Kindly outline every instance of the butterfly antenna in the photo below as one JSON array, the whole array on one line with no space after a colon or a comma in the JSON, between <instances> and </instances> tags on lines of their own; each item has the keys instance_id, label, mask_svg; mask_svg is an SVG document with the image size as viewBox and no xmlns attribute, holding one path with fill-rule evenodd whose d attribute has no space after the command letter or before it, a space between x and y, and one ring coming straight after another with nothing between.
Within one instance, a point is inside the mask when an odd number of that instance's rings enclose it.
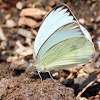
<instances>
[{"instance_id":1,"label":"butterfly antenna","mask_svg":"<svg viewBox=\"0 0 100 100\"><path fill-rule=\"evenodd\" d=\"M25 59L25 60L28 64L28 61L25 57L21 55L16 51L15 51L18 55L24 59Z\"/></svg>"},{"instance_id":2,"label":"butterfly antenna","mask_svg":"<svg viewBox=\"0 0 100 100\"><path fill-rule=\"evenodd\" d=\"M24 56L20 55L17 51L15 51L18 55L24 59L25 59L25 63L18 65L18 68L23 65L26 64L27 64L27 68L29 64L28 58L27 60Z\"/></svg>"},{"instance_id":3,"label":"butterfly antenna","mask_svg":"<svg viewBox=\"0 0 100 100\"><path fill-rule=\"evenodd\" d=\"M57 83L53 78L50 72L49 71L45 71L48 72L50 77L52 80L53 81L57 84L60 85L62 84Z\"/></svg>"},{"instance_id":4,"label":"butterfly antenna","mask_svg":"<svg viewBox=\"0 0 100 100\"><path fill-rule=\"evenodd\" d=\"M28 64L29 63L28 58L27 60L24 56L20 55L17 51L13 51L17 53L15 54L17 54L24 59L25 59L26 62L20 65L18 65L18 68L23 65L26 64ZM4 44L7 48L7 43L5 43Z\"/></svg>"}]
</instances>

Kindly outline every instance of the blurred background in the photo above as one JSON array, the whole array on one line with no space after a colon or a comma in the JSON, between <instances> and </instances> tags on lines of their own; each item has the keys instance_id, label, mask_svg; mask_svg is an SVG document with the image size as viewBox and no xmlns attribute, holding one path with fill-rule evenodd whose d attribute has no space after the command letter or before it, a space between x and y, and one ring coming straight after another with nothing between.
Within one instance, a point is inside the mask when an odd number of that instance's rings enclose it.
<instances>
[{"instance_id":1,"label":"blurred background","mask_svg":"<svg viewBox=\"0 0 100 100\"><path fill-rule=\"evenodd\" d=\"M28 67L29 66L25 63L31 60L33 60L33 46L35 38L38 33L39 28L41 25L45 17L52 8L61 3L64 3L69 6L81 25L82 23L82 25L88 30L92 38L95 48L95 52L94 56L91 60L91 62L83 66L84 67L80 66L77 67L59 71L54 71L52 72L52 76L61 82L65 86L73 88L75 92L74 95L76 96L83 88L85 86L90 82L94 80L97 76L99 78L95 85L92 86L87 89L87 91L82 94L82 97L87 98L93 100L93 98L99 98L96 100L100 100L100 71L100 0L0 0L0 100L10 100L8 99L15 100L10 98L11 97L13 92L8 92L9 87L8 84L13 84L14 86L10 87L11 89L15 87L16 87L15 83L10 80L14 81L14 77L16 81L17 80L21 78L20 83L18 80L17 82L22 84L23 86L24 82L23 77L27 78L29 79L27 79L29 83L33 82L33 80L35 80L39 79L39 76L37 75L34 76L34 74L32 70L28 72L24 76L20 76L25 73L25 71ZM23 94L21 99L20 98L19 94L18 96L17 94L18 98L13 94L14 96L11 98L16 98L16 100L29 100L34 100L32 99L27 99ZM48 78L49 78L48 74L43 75L45 81L47 77ZM18 90L21 91L23 90ZM17 93L16 91L15 94Z\"/></svg>"}]
</instances>

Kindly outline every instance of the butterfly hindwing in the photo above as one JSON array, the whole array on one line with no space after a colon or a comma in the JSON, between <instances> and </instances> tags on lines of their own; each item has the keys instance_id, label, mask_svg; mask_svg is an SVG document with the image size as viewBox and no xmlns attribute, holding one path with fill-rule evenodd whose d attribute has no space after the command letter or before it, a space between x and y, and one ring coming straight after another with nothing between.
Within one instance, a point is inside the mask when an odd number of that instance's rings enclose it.
<instances>
[{"instance_id":1,"label":"butterfly hindwing","mask_svg":"<svg viewBox=\"0 0 100 100\"><path fill-rule=\"evenodd\" d=\"M63 69L65 68L74 67L78 65L83 64L87 62L88 62L92 55L94 51L94 49L93 45L90 41L83 37L76 37L69 39L59 43L54 46L45 53L41 58L38 63L39 63L39 66L44 67L42 66L47 66L47 70ZM62 67L63 66L65 67Z\"/></svg>"}]
</instances>

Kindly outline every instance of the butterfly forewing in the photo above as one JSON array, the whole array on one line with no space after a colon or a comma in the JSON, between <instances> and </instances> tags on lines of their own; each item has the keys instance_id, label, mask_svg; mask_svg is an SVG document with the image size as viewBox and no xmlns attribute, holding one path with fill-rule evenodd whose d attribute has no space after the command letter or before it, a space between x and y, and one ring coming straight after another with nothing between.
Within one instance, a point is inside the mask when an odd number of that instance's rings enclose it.
<instances>
[{"instance_id":1,"label":"butterfly forewing","mask_svg":"<svg viewBox=\"0 0 100 100\"><path fill-rule=\"evenodd\" d=\"M62 26L72 22L77 22L78 23L76 19L70 10L65 4L62 4L57 6L52 10L50 10L52 11L48 14L39 30L38 34L35 41L34 48L35 55L36 57L38 53L41 48L41 47L43 44L50 36L51 35L59 28Z\"/></svg>"},{"instance_id":2,"label":"butterfly forewing","mask_svg":"<svg viewBox=\"0 0 100 100\"><path fill-rule=\"evenodd\" d=\"M40 50L37 56L37 60L39 60L47 50L49 50L51 47L60 42L66 40L70 38L77 37L84 37L84 35L80 29L78 24L76 23L70 23L68 24L67 24L61 27L53 33L43 45Z\"/></svg>"}]
</instances>

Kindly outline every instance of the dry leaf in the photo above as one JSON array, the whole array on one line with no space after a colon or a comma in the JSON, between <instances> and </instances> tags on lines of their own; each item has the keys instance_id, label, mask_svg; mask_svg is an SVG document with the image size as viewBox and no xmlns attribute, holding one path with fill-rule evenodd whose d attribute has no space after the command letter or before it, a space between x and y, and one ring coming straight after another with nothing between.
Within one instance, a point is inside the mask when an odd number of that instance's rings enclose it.
<instances>
[{"instance_id":1,"label":"dry leaf","mask_svg":"<svg viewBox=\"0 0 100 100\"><path fill-rule=\"evenodd\" d=\"M17 56L10 56L5 60L8 62L12 62L18 60L20 58Z\"/></svg>"},{"instance_id":2,"label":"dry leaf","mask_svg":"<svg viewBox=\"0 0 100 100\"><path fill-rule=\"evenodd\" d=\"M26 38L25 43L26 43L30 46L32 46L32 42L31 44L32 40L31 38Z\"/></svg>"},{"instance_id":3,"label":"dry leaf","mask_svg":"<svg viewBox=\"0 0 100 100\"><path fill-rule=\"evenodd\" d=\"M31 47L25 47L24 49L20 48L19 48L15 51L17 52L21 55L25 57L26 56L32 55L33 53L33 48Z\"/></svg>"},{"instance_id":4,"label":"dry leaf","mask_svg":"<svg viewBox=\"0 0 100 100\"><path fill-rule=\"evenodd\" d=\"M89 74L94 72L95 70L95 69L92 63L87 63L82 69L84 72Z\"/></svg>"},{"instance_id":5,"label":"dry leaf","mask_svg":"<svg viewBox=\"0 0 100 100\"><path fill-rule=\"evenodd\" d=\"M73 73L77 72L76 68L67 68L69 69L64 69L66 70L72 73Z\"/></svg>"},{"instance_id":6,"label":"dry leaf","mask_svg":"<svg viewBox=\"0 0 100 100\"><path fill-rule=\"evenodd\" d=\"M26 8L21 11L20 16L29 16L37 19L41 19L43 15L47 14L47 12L38 8Z\"/></svg>"},{"instance_id":7,"label":"dry leaf","mask_svg":"<svg viewBox=\"0 0 100 100\"><path fill-rule=\"evenodd\" d=\"M34 20L30 18L24 17L20 17L18 21L18 26L21 26L26 25L30 27L35 27L37 24L38 23Z\"/></svg>"},{"instance_id":8,"label":"dry leaf","mask_svg":"<svg viewBox=\"0 0 100 100\"><path fill-rule=\"evenodd\" d=\"M30 30L32 31L33 35L37 36L38 32L36 30L32 29Z\"/></svg>"},{"instance_id":9,"label":"dry leaf","mask_svg":"<svg viewBox=\"0 0 100 100\"><path fill-rule=\"evenodd\" d=\"M34 54L33 53L33 48L31 47L26 47L22 45L20 41L17 41L16 44L19 48L16 50L17 53L25 57L26 56Z\"/></svg>"},{"instance_id":10,"label":"dry leaf","mask_svg":"<svg viewBox=\"0 0 100 100\"><path fill-rule=\"evenodd\" d=\"M2 40L6 40L6 38L4 34L1 26L0 27L0 39Z\"/></svg>"},{"instance_id":11,"label":"dry leaf","mask_svg":"<svg viewBox=\"0 0 100 100\"><path fill-rule=\"evenodd\" d=\"M34 35L33 37L32 32L22 28L18 28L18 31L17 29L18 34L27 38L34 38Z\"/></svg>"},{"instance_id":12,"label":"dry leaf","mask_svg":"<svg viewBox=\"0 0 100 100\"><path fill-rule=\"evenodd\" d=\"M100 16L99 16L95 19L97 21L95 22L100 22Z\"/></svg>"},{"instance_id":13,"label":"dry leaf","mask_svg":"<svg viewBox=\"0 0 100 100\"><path fill-rule=\"evenodd\" d=\"M77 78L74 78L74 83L77 84L81 84L87 79L89 75L83 72L79 74L78 74Z\"/></svg>"}]
</instances>

